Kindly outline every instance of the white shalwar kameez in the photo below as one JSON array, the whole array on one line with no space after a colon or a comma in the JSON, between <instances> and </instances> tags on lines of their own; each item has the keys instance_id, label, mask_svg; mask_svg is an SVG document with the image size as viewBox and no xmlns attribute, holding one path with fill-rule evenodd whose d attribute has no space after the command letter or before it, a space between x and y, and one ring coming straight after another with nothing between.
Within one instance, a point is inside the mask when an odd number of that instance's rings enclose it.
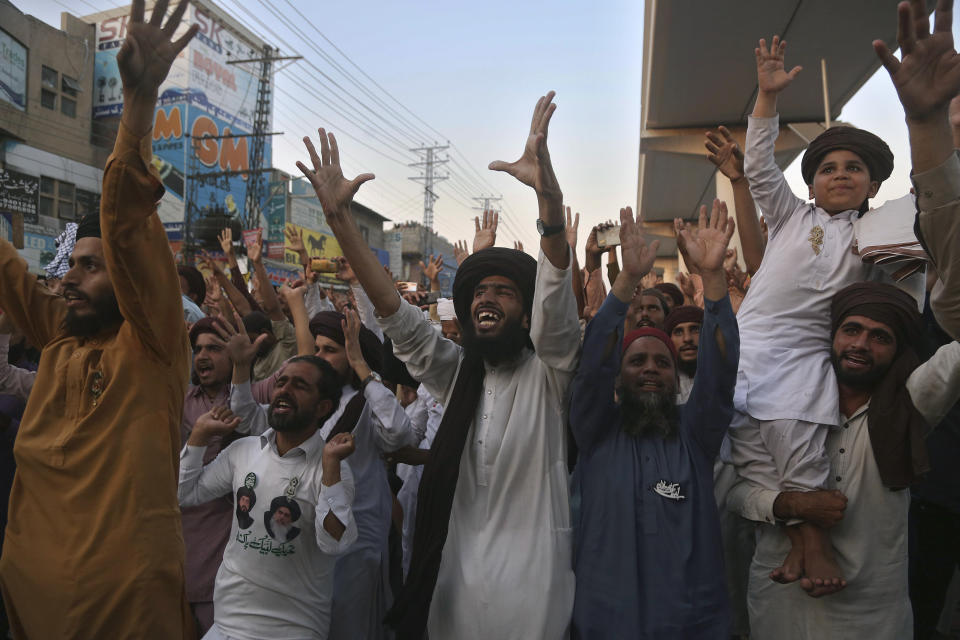
<instances>
[{"instance_id":1,"label":"white shalwar kameez","mask_svg":"<svg viewBox=\"0 0 960 640\"><path fill-rule=\"evenodd\" d=\"M431 640L467 639L548 640L567 637L574 596L574 582L566 452L566 396L578 362L580 332L569 269L556 268L540 253L529 333L536 352L526 349L512 364L486 365L483 389L464 449L438 576L429 615L428 634ZM393 342L396 355L407 363L408 370L447 408L462 355L461 348L436 332L416 308L403 302L397 312L379 322Z\"/></svg>"}]
</instances>

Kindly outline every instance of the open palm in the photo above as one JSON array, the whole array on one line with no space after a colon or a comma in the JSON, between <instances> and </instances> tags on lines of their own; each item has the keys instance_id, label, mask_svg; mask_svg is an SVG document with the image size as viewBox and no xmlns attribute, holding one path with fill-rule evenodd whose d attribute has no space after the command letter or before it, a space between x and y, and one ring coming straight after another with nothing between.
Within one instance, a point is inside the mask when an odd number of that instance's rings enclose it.
<instances>
[{"instance_id":1,"label":"open palm","mask_svg":"<svg viewBox=\"0 0 960 640\"><path fill-rule=\"evenodd\" d=\"M784 63L785 59L784 55L787 42L780 40L779 36L774 36L770 47L767 48L765 39L761 39L755 52L757 67L758 86L761 92L778 93L787 87L801 71L801 66L796 66L787 73Z\"/></svg>"},{"instance_id":2,"label":"open palm","mask_svg":"<svg viewBox=\"0 0 960 640\"><path fill-rule=\"evenodd\" d=\"M308 136L303 139L309 153L313 167L312 172L301 162L297 162L297 166L308 179L313 187L328 220L334 226L343 221L345 216L350 216L350 203L361 185L366 181L374 179L374 174L364 173L351 180L345 179L341 167L338 146L334 135L321 128L318 130L321 146L320 156Z\"/></svg>"},{"instance_id":3,"label":"open palm","mask_svg":"<svg viewBox=\"0 0 960 640\"><path fill-rule=\"evenodd\" d=\"M173 62L199 29L199 25L192 25L183 36L176 40L172 40L188 5L188 0L181 0L165 26L161 26L169 4L169 0L158 0L155 5L149 22L144 22L144 0L134 0L131 7L131 15L124 44L117 55L118 66L125 92L155 92L168 75Z\"/></svg>"},{"instance_id":4,"label":"open palm","mask_svg":"<svg viewBox=\"0 0 960 640\"><path fill-rule=\"evenodd\" d=\"M690 266L701 271L713 271L722 270L727 247L735 228L733 219L728 216L726 204L715 198L708 220L706 206L701 206L698 224L695 228L678 220L674 221L678 242Z\"/></svg>"},{"instance_id":5,"label":"open palm","mask_svg":"<svg viewBox=\"0 0 960 640\"><path fill-rule=\"evenodd\" d=\"M644 240L644 235L642 229L642 220L639 214L635 221L631 207L626 207L620 210L620 218L621 222L620 231L621 250L623 257L622 273L627 274L630 279L639 281L642 277L650 271L656 258L657 250L659 246L659 240L654 241L648 245Z\"/></svg>"},{"instance_id":6,"label":"open palm","mask_svg":"<svg viewBox=\"0 0 960 640\"><path fill-rule=\"evenodd\" d=\"M489 169L508 173L524 184L533 188L538 194L550 191L560 191L552 166L547 146L547 138L549 123L557 105L552 102L555 92L551 91L539 99L535 108L528 137L521 158L514 162L495 161L490 163Z\"/></svg>"}]
</instances>

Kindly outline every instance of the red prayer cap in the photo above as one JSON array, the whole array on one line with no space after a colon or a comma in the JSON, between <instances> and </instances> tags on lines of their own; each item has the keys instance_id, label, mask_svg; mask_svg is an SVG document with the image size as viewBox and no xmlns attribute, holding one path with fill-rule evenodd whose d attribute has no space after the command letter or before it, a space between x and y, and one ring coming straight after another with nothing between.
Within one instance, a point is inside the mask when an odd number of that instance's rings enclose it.
<instances>
[{"instance_id":1,"label":"red prayer cap","mask_svg":"<svg viewBox=\"0 0 960 640\"><path fill-rule=\"evenodd\" d=\"M678 360L678 354L675 346L671 338L664 331L651 327L642 327L632 331L626 335L623 341L621 355L626 352L628 348L636 339L648 336L656 338L665 344L671 353L675 367Z\"/></svg>"}]
</instances>

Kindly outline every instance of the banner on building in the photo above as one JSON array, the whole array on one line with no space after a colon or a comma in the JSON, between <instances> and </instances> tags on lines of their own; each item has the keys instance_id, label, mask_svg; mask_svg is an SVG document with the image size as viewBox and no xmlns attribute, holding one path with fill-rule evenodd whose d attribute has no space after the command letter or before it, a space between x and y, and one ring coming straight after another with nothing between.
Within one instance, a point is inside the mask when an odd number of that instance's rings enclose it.
<instances>
[{"instance_id":1,"label":"banner on building","mask_svg":"<svg viewBox=\"0 0 960 640\"><path fill-rule=\"evenodd\" d=\"M11 213L18 213L23 214L24 222L29 223L38 223L38 206L39 178L8 169L1 169L0 174L0 211Z\"/></svg>"},{"instance_id":2,"label":"banner on building","mask_svg":"<svg viewBox=\"0 0 960 640\"><path fill-rule=\"evenodd\" d=\"M27 57L27 49L20 43L4 31L0 29L0 99L12 105L22 111L26 111Z\"/></svg>"}]
</instances>

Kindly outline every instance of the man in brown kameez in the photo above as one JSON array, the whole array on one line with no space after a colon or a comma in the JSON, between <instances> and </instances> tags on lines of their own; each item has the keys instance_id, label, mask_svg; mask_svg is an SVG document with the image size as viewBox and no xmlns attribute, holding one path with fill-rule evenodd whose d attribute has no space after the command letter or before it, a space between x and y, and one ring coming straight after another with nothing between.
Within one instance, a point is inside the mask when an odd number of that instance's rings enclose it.
<instances>
[{"instance_id":1,"label":"man in brown kameez","mask_svg":"<svg viewBox=\"0 0 960 640\"><path fill-rule=\"evenodd\" d=\"M193 638L193 627L185 596L183 543L177 499L179 428L190 360L178 277L156 205L164 190L151 163L151 134L158 89L174 60L195 33L196 26L172 40L187 4L184 0L161 29L168 1L158 0L149 23L144 23L144 0L134 0L125 44L117 56L124 92L124 110L115 147L104 172L101 215L82 221L61 297L51 294L31 275L11 244L0 239L0 305L43 355L14 449L18 467L10 498L10 514L0 566L0 586L15 638Z\"/></svg>"}]
</instances>

